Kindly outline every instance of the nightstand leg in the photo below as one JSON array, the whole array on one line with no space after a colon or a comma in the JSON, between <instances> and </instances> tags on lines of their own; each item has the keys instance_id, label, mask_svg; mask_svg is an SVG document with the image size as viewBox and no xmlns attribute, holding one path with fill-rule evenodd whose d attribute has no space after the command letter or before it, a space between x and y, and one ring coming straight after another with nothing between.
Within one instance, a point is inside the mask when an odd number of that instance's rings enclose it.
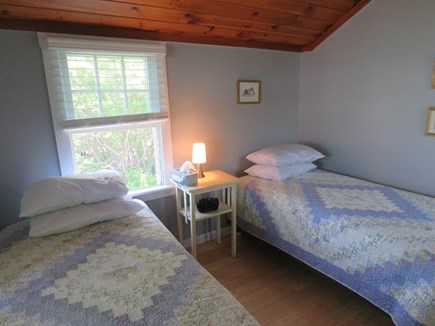
<instances>
[{"instance_id":1,"label":"nightstand leg","mask_svg":"<svg viewBox=\"0 0 435 326\"><path fill-rule=\"evenodd\" d=\"M217 244L221 245L221 215L219 215L215 218L217 218L216 222L217 234Z\"/></svg>"},{"instance_id":2,"label":"nightstand leg","mask_svg":"<svg viewBox=\"0 0 435 326\"><path fill-rule=\"evenodd\" d=\"M221 245L221 215L217 215L216 218L216 230L217 244ZM222 200L222 190L220 191L214 191L214 197L216 197Z\"/></svg>"},{"instance_id":3,"label":"nightstand leg","mask_svg":"<svg viewBox=\"0 0 435 326\"><path fill-rule=\"evenodd\" d=\"M191 252L192 256L196 259L197 258L196 247L196 227L195 212L196 210L195 197L192 193L190 196L190 206L191 226Z\"/></svg>"},{"instance_id":4,"label":"nightstand leg","mask_svg":"<svg viewBox=\"0 0 435 326\"><path fill-rule=\"evenodd\" d=\"M180 214L181 206L180 190L177 186L176 188L176 201L177 217L178 229L178 233L179 241L181 242L183 239L183 234L182 215Z\"/></svg>"},{"instance_id":5,"label":"nightstand leg","mask_svg":"<svg viewBox=\"0 0 435 326\"><path fill-rule=\"evenodd\" d=\"M232 209L231 216L231 237L232 253L232 257L235 258L236 256L236 187L231 187L231 205Z\"/></svg>"}]
</instances>

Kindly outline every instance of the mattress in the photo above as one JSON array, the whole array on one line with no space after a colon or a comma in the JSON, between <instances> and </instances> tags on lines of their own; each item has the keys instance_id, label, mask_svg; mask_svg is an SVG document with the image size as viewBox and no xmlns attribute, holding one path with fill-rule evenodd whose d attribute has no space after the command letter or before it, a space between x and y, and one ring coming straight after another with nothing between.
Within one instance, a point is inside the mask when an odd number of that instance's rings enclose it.
<instances>
[{"instance_id":1,"label":"mattress","mask_svg":"<svg viewBox=\"0 0 435 326\"><path fill-rule=\"evenodd\" d=\"M292 255L358 293L389 314L397 325L435 324L435 198L416 194L321 170L315 170L299 176L282 181L274 181L248 176L242 177L238 187L238 223L244 230Z\"/></svg>"},{"instance_id":2,"label":"mattress","mask_svg":"<svg viewBox=\"0 0 435 326\"><path fill-rule=\"evenodd\" d=\"M136 214L116 220L103 222L70 232L39 238L28 238L29 222L20 222L0 231L0 325L258 325L255 320L228 291L192 258L147 207Z\"/></svg>"}]
</instances>

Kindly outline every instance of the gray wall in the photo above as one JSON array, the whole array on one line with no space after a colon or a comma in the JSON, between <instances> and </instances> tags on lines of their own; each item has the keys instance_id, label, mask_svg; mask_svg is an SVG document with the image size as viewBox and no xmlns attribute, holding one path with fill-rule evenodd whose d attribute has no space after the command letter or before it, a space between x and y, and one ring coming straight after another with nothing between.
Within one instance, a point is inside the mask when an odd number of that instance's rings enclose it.
<instances>
[{"instance_id":1,"label":"gray wall","mask_svg":"<svg viewBox=\"0 0 435 326\"><path fill-rule=\"evenodd\" d=\"M311 143L327 152L328 158L322 160L323 168L435 196L435 137L424 136L427 108L435 105L435 90L431 89L432 63L435 57L435 0L378 0L371 3L311 53L304 53L301 57L299 140Z\"/></svg>"},{"instance_id":2,"label":"gray wall","mask_svg":"<svg viewBox=\"0 0 435 326\"><path fill-rule=\"evenodd\" d=\"M48 176L58 175L60 174L50 111L42 58L35 33L19 32L0 30L0 156L0 229L15 221L14 217L18 216L19 210L19 203L23 190L29 183Z\"/></svg>"},{"instance_id":3,"label":"gray wall","mask_svg":"<svg viewBox=\"0 0 435 326\"><path fill-rule=\"evenodd\" d=\"M201 141L206 143L207 159L204 170L220 169L233 174L239 174L251 164L243 158L249 153L266 145L297 140L299 88L299 54L274 51L169 43L167 57L174 166L180 166L185 160L191 160L191 147L194 142ZM260 104L237 104L237 80L261 80L262 95Z\"/></svg>"}]
</instances>

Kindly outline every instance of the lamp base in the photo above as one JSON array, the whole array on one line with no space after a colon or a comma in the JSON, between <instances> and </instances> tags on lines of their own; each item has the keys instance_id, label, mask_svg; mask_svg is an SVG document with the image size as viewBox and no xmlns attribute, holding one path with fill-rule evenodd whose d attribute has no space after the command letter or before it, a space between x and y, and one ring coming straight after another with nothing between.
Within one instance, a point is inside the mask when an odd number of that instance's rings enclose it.
<instances>
[{"instance_id":1,"label":"lamp base","mask_svg":"<svg viewBox=\"0 0 435 326\"><path fill-rule=\"evenodd\" d=\"M199 178L204 178L205 176L202 170L202 168L201 164L198 163L197 166L198 178L201 179Z\"/></svg>"}]
</instances>

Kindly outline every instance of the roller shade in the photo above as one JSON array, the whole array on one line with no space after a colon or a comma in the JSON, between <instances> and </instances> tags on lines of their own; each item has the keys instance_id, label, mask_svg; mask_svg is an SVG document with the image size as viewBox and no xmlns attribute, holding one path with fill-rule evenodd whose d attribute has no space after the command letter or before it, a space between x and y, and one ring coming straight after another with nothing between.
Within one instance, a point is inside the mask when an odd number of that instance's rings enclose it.
<instances>
[{"instance_id":1,"label":"roller shade","mask_svg":"<svg viewBox=\"0 0 435 326\"><path fill-rule=\"evenodd\" d=\"M106 39L75 36L70 37L52 36L43 33L38 35L41 46L44 52L44 62L48 74L47 79L54 92L51 105L55 107L54 113L58 122L64 129L136 122L167 119L168 115L165 55L166 48L163 42L149 43L143 41Z\"/></svg>"}]
</instances>

